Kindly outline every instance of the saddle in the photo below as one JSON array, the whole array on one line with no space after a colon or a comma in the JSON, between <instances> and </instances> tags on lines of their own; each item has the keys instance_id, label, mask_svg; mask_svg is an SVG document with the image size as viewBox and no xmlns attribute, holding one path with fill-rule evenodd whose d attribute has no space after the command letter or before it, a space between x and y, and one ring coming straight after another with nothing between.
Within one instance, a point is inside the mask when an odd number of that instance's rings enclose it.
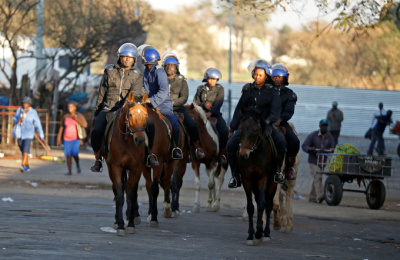
<instances>
[{"instance_id":1,"label":"saddle","mask_svg":"<svg viewBox=\"0 0 400 260\"><path fill-rule=\"evenodd\" d=\"M163 115L160 111L160 110L156 108L154 111L156 112L159 117L163 122L167 128L168 135L171 140L172 135L172 131L173 131L172 125L168 119L168 118Z\"/></svg>"},{"instance_id":2,"label":"saddle","mask_svg":"<svg viewBox=\"0 0 400 260\"><path fill-rule=\"evenodd\" d=\"M117 113L121 111L121 109L119 109L119 110L111 112L108 112L106 116L107 123L102 142L101 141L101 145L100 152L103 157L106 157L106 161L109 162L110 160L110 153L107 151L110 151L111 139L107 142L107 137L110 131L111 131L111 135L112 137L115 127L115 120Z\"/></svg>"}]
</instances>

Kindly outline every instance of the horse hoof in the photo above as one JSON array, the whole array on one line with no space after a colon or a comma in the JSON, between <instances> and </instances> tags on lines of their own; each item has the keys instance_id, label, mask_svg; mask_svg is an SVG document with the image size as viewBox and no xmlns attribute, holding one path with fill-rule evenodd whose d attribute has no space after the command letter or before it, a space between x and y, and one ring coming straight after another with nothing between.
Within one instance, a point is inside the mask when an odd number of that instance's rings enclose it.
<instances>
[{"instance_id":1,"label":"horse hoof","mask_svg":"<svg viewBox=\"0 0 400 260\"><path fill-rule=\"evenodd\" d=\"M180 216L181 214L179 210L176 210L175 212L177 216Z\"/></svg>"},{"instance_id":2,"label":"horse hoof","mask_svg":"<svg viewBox=\"0 0 400 260\"><path fill-rule=\"evenodd\" d=\"M134 220L134 225L138 225L141 224L141 218L139 217L135 217Z\"/></svg>"},{"instance_id":3,"label":"horse hoof","mask_svg":"<svg viewBox=\"0 0 400 260\"><path fill-rule=\"evenodd\" d=\"M291 227L287 226L284 230L285 233L291 233L293 230L293 226L289 226Z\"/></svg>"},{"instance_id":4,"label":"horse hoof","mask_svg":"<svg viewBox=\"0 0 400 260\"><path fill-rule=\"evenodd\" d=\"M275 225L274 223L273 228L275 230L280 230L281 228L281 226L279 225Z\"/></svg>"},{"instance_id":5,"label":"horse hoof","mask_svg":"<svg viewBox=\"0 0 400 260\"><path fill-rule=\"evenodd\" d=\"M151 218L152 217L150 213L149 216L147 218L147 223L150 224Z\"/></svg>"},{"instance_id":6,"label":"horse hoof","mask_svg":"<svg viewBox=\"0 0 400 260\"><path fill-rule=\"evenodd\" d=\"M164 217L167 218L171 218L172 214L171 209L164 209L163 214Z\"/></svg>"},{"instance_id":7,"label":"horse hoof","mask_svg":"<svg viewBox=\"0 0 400 260\"><path fill-rule=\"evenodd\" d=\"M220 208L219 204L214 204L212 207L212 211L214 212L218 212Z\"/></svg>"},{"instance_id":8,"label":"horse hoof","mask_svg":"<svg viewBox=\"0 0 400 260\"><path fill-rule=\"evenodd\" d=\"M193 212L195 213L199 213L200 211L200 205L199 204L195 204L193 208Z\"/></svg>"},{"instance_id":9,"label":"horse hoof","mask_svg":"<svg viewBox=\"0 0 400 260\"><path fill-rule=\"evenodd\" d=\"M254 241L252 240L247 240L246 243L246 245L250 246L254 246Z\"/></svg>"},{"instance_id":10,"label":"horse hoof","mask_svg":"<svg viewBox=\"0 0 400 260\"><path fill-rule=\"evenodd\" d=\"M249 219L247 214L244 214L242 215L242 219L244 222L248 222L248 218Z\"/></svg>"},{"instance_id":11,"label":"horse hoof","mask_svg":"<svg viewBox=\"0 0 400 260\"><path fill-rule=\"evenodd\" d=\"M262 240L262 238L260 239L256 239L255 237L254 241L254 245L258 245L261 244Z\"/></svg>"},{"instance_id":12,"label":"horse hoof","mask_svg":"<svg viewBox=\"0 0 400 260\"><path fill-rule=\"evenodd\" d=\"M213 210L212 211L212 206L211 205L207 205L206 210L206 212L212 212Z\"/></svg>"},{"instance_id":13,"label":"horse hoof","mask_svg":"<svg viewBox=\"0 0 400 260\"><path fill-rule=\"evenodd\" d=\"M150 221L149 226L150 227L154 227L154 228L158 227L158 222L156 221Z\"/></svg>"},{"instance_id":14,"label":"horse hoof","mask_svg":"<svg viewBox=\"0 0 400 260\"><path fill-rule=\"evenodd\" d=\"M114 223L113 225L113 229L117 230L118 228L118 224Z\"/></svg>"},{"instance_id":15,"label":"horse hoof","mask_svg":"<svg viewBox=\"0 0 400 260\"><path fill-rule=\"evenodd\" d=\"M126 230L122 229L117 229L117 236L120 236L125 237L126 235Z\"/></svg>"},{"instance_id":16,"label":"horse hoof","mask_svg":"<svg viewBox=\"0 0 400 260\"><path fill-rule=\"evenodd\" d=\"M133 227L127 227L127 232L130 234L134 234L135 232L135 228Z\"/></svg>"},{"instance_id":17,"label":"horse hoof","mask_svg":"<svg viewBox=\"0 0 400 260\"><path fill-rule=\"evenodd\" d=\"M176 218L177 216L176 212L172 212L171 217L172 218Z\"/></svg>"},{"instance_id":18,"label":"horse hoof","mask_svg":"<svg viewBox=\"0 0 400 260\"><path fill-rule=\"evenodd\" d=\"M269 243L271 241L271 237L267 236L268 237L263 237L262 240L263 243Z\"/></svg>"}]
</instances>

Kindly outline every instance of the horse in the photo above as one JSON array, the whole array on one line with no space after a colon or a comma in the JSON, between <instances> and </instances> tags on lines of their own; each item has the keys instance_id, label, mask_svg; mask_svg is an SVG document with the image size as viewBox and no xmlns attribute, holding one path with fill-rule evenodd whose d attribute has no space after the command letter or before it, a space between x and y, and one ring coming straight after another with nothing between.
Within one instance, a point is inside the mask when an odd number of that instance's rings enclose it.
<instances>
[{"instance_id":1,"label":"horse","mask_svg":"<svg viewBox=\"0 0 400 260\"><path fill-rule=\"evenodd\" d=\"M248 111L242 111L243 118L239 126L240 134L240 145L237 166L242 175L242 183L246 194L248 219L249 224L248 233L246 244L251 245L259 244L261 242L268 242L270 239L270 233L269 222L273 204L273 200L277 187L274 181L274 171L276 168L276 157L272 140L267 136L270 134L263 130L260 121L260 115ZM252 193L257 204L257 219L256 232L254 231L253 222L254 207L252 199ZM264 210L267 216L266 224L263 230L263 216Z\"/></svg>"},{"instance_id":2,"label":"horse","mask_svg":"<svg viewBox=\"0 0 400 260\"><path fill-rule=\"evenodd\" d=\"M131 92L127 97L127 101L120 110L116 113L115 118L110 130L106 136L106 142L109 147L107 154L107 165L110 179L112 182L112 186L116 208L114 227L117 229L117 236L126 236L126 230L124 226L124 221L122 212L124 203L124 190L126 193L127 207L126 216L128 221L127 228L128 233L135 233L135 221L139 216L138 212L137 193L139 181L144 164L145 148L144 149L145 138L144 134L145 126L145 120L147 112L143 104L147 97L146 93L141 100Z\"/></svg>"},{"instance_id":3,"label":"horse","mask_svg":"<svg viewBox=\"0 0 400 260\"><path fill-rule=\"evenodd\" d=\"M273 213L274 217L273 226L274 230L280 230L281 232L290 233L293 229L293 225L292 221L293 219L292 204L294 197L294 188L297 180L285 180L285 184L278 184L276 193L274 199ZM296 177L300 161L300 150L296 156L296 162L293 168L295 169L294 174ZM293 124L290 121L289 124L292 128L295 134L298 135L298 134ZM282 173L285 169L285 163L282 167Z\"/></svg>"},{"instance_id":4,"label":"horse","mask_svg":"<svg viewBox=\"0 0 400 260\"><path fill-rule=\"evenodd\" d=\"M178 160L173 160L171 154L171 144L170 131L172 135L172 127L170 127L168 121L164 121L163 117L158 109L155 109L148 104L146 104L147 115L154 123L156 131L155 130L153 152L157 157L159 165L153 168L153 175L150 167L144 167L143 171L143 175L146 181L146 189L148 194L149 202L148 216L147 221L150 227L158 227L158 218L157 200L159 193L159 184L162 177L162 185L164 189L164 203L163 216L169 218L172 216L170 194L171 179ZM178 146L182 148L185 141L183 131L180 125L179 143Z\"/></svg>"},{"instance_id":5,"label":"horse","mask_svg":"<svg viewBox=\"0 0 400 260\"><path fill-rule=\"evenodd\" d=\"M193 209L193 212L197 213L200 212L200 174L199 170L201 162L205 165L205 169L208 177L209 183L208 181L209 195L206 210L215 212L219 210L220 206L220 192L224 181L224 177L227 170L228 165L221 165L218 159L220 154L219 139L217 132L213 128L210 121L208 120L204 111L202 108L194 103L185 106L189 113L198 125L199 129L199 140L200 146L204 151L206 157L201 160L197 159L193 150L191 155L192 161L192 168L195 174L195 201ZM215 179L219 182L216 189Z\"/></svg>"}]
</instances>

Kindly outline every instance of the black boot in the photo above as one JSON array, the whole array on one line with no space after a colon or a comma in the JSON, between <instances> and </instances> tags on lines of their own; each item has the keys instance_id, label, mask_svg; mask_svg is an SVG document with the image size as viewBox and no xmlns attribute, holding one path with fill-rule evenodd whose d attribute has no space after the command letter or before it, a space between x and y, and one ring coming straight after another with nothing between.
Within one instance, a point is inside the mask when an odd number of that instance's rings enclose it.
<instances>
[{"instance_id":1,"label":"black boot","mask_svg":"<svg viewBox=\"0 0 400 260\"><path fill-rule=\"evenodd\" d=\"M199 141L194 142L193 144L195 148L195 155L198 160L204 159L205 157L205 155L203 151L199 146Z\"/></svg>"},{"instance_id":2,"label":"black boot","mask_svg":"<svg viewBox=\"0 0 400 260\"><path fill-rule=\"evenodd\" d=\"M183 154L181 149L178 147L179 141L179 129L178 131L174 131L173 134L174 139L173 142L174 147L172 151L172 159L177 160L181 159L183 158Z\"/></svg>"},{"instance_id":3,"label":"black boot","mask_svg":"<svg viewBox=\"0 0 400 260\"><path fill-rule=\"evenodd\" d=\"M236 172L238 171L236 170L229 182L228 185L229 188L234 188L241 187L241 178L240 173Z\"/></svg>"},{"instance_id":4,"label":"black boot","mask_svg":"<svg viewBox=\"0 0 400 260\"><path fill-rule=\"evenodd\" d=\"M95 159L96 157L95 161L92 166L91 169L92 172L102 172L102 159L100 153L101 152L95 152Z\"/></svg>"},{"instance_id":5,"label":"black boot","mask_svg":"<svg viewBox=\"0 0 400 260\"><path fill-rule=\"evenodd\" d=\"M286 179L289 180L295 180L296 178L295 174L294 176L295 171L294 166L296 161L296 157L289 157L289 158L286 163L285 170Z\"/></svg>"},{"instance_id":6,"label":"black boot","mask_svg":"<svg viewBox=\"0 0 400 260\"><path fill-rule=\"evenodd\" d=\"M149 156L148 154L146 162L146 167L152 167L159 166L159 163L156 155L151 152L149 152Z\"/></svg>"},{"instance_id":7,"label":"black boot","mask_svg":"<svg viewBox=\"0 0 400 260\"><path fill-rule=\"evenodd\" d=\"M284 182L284 175L281 173L283 172L277 171L274 176L274 182L279 184L283 184Z\"/></svg>"}]
</instances>

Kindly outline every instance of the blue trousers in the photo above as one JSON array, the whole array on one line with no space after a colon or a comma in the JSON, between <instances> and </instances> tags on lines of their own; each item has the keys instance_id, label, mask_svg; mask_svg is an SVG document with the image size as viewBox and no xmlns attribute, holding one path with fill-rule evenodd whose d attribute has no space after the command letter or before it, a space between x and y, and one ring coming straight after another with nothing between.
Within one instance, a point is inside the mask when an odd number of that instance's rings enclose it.
<instances>
[{"instance_id":1,"label":"blue trousers","mask_svg":"<svg viewBox=\"0 0 400 260\"><path fill-rule=\"evenodd\" d=\"M373 155L373 151L376 141L378 141L378 155L384 155L385 147L383 136L383 133L380 132L373 129L372 128L372 133L371 142L368 151L367 155Z\"/></svg>"}]
</instances>

